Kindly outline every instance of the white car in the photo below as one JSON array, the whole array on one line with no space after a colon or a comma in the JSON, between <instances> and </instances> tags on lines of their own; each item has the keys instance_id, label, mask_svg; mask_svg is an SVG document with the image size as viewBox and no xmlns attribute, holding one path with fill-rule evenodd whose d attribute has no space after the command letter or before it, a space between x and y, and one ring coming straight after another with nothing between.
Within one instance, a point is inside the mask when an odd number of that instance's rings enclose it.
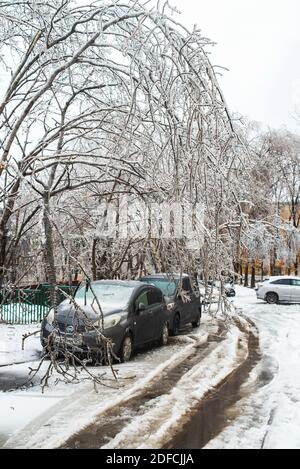
<instances>
[{"instance_id":1,"label":"white car","mask_svg":"<svg viewBox=\"0 0 300 469\"><path fill-rule=\"evenodd\" d=\"M256 292L257 298L265 301L270 304L285 303L300 303L300 278L291 276L287 277L273 277L258 285Z\"/></svg>"}]
</instances>

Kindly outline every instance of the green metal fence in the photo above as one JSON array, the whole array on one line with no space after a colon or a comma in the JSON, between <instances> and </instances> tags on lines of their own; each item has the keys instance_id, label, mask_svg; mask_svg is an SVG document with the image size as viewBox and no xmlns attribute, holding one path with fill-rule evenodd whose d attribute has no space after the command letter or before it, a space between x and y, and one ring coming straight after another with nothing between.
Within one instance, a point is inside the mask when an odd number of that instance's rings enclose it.
<instances>
[{"instance_id":1,"label":"green metal fence","mask_svg":"<svg viewBox=\"0 0 300 469\"><path fill-rule=\"evenodd\" d=\"M50 286L46 284L37 286L36 288L20 288L12 289L2 288L0 291L0 321L10 324L28 324L40 322L48 312L51 306ZM73 294L77 286L63 285L58 285L58 288L69 295L73 295ZM66 298L61 291L57 291L57 301L60 302Z\"/></svg>"}]
</instances>

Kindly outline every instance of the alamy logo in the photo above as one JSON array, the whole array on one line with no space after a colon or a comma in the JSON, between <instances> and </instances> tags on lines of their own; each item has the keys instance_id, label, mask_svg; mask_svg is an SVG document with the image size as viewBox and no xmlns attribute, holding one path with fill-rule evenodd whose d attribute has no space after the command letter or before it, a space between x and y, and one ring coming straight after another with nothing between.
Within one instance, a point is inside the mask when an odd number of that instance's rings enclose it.
<instances>
[{"instance_id":1,"label":"alamy logo","mask_svg":"<svg viewBox=\"0 0 300 469\"><path fill-rule=\"evenodd\" d=\"M178 203L154 203L148 204L137 201L133 201L125 197L117 203L103 203L93 212L93 217L96 227L96 236L103 238L117 239L121 240L132 239L147 239L145 238L168 240L185 240L186 244L192 249L197 249L202 245L204 233L204 207L200 204Z\"/></svg>"}]
</instances>

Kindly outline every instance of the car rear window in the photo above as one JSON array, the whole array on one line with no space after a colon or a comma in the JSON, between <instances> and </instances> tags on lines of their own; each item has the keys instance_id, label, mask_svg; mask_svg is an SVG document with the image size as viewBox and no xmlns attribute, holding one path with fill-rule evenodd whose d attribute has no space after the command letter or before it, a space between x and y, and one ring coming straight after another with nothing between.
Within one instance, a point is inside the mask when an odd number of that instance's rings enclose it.
<instances>
[{"instance_id":1,"label":"car rear window","mask_svg":"<svg viewBox=\"0 0 300 469\"><path fill-rule=\"evenodd\" d=\"M171 296L175 294L177 288L178 282L179 281L173 281L168 279L164 279L146 278L141 281L150 285L154 285L156 287L162 292L164 296Z\"/></svg>"}]
</instances>

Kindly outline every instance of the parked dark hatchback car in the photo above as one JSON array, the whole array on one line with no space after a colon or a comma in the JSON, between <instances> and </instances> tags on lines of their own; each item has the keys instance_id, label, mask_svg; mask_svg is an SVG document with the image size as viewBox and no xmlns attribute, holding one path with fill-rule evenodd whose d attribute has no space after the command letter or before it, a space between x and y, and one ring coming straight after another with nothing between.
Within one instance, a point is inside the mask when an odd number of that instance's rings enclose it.
<instances>
[{"instance_id":1,"label":"parked dark hatchback car","mask_svg":"<svg viewBox=\"0 0 300 469\"><path fill-rule=\"evenodd\" d=\"M189 276L185 274L181 276L179 275L156 274L140 278L139 280L149 285L153 285L161 290L170 310L170 316L169 327L172 335L177 335L182 327L191 323L193 328L199 327L201 319L202 309L202 305L200 297L199 289L193 289Z\"/></svg>"},{"instance_id":2,"label":"parked dark hatchback car","mask_svg":"<svg viewBox=\"0 0 300 469\"><path fill-rule=\"evenodd\" d=\"M161 291L157 287L134 281L96 281L91 284L93 290L99 301L104 317L104 335L114 342L113 350L122 362L128 361L131 357L134 350L149 343L159 341L163 346L168 340L168 321L169 313ZM85 314L75 309L74 304L69 300L65 300L58 306L56 315L52 309L43 321L42 326L41 341L44 346L51 332L56 330L59 337L63 337L69 348L76 352L87 352L98 355L101 351L101 345L99 345L96 331L87 329L85 317L95 326L100 326L101 316L92 289L88 285L79 288L75 295L75 300Z\"/></svg>"}]
</instances>

